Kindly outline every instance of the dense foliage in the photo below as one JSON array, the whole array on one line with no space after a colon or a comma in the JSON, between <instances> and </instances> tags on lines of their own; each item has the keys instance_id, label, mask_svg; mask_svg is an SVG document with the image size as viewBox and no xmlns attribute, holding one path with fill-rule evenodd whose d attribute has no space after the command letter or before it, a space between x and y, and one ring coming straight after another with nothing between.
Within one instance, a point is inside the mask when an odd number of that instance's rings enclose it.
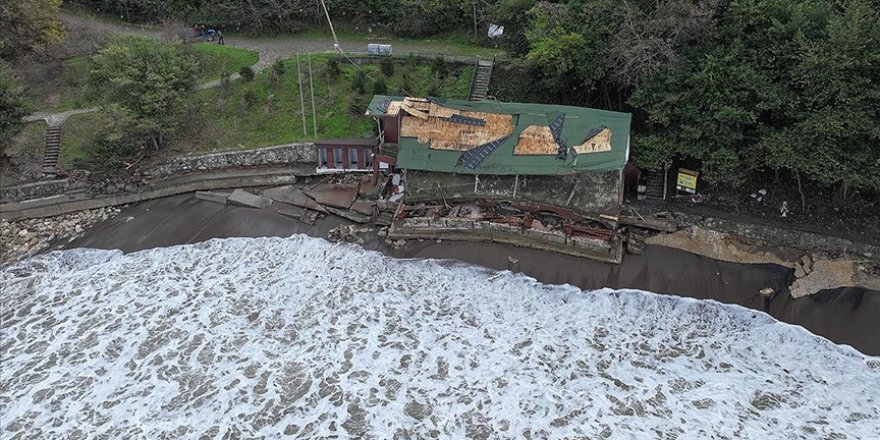
<instances>
[{"instance_id":1,"label":"dense foliage","mask_svg":"<svg viewBox=\"0 0 880 440\"><path fill-rule=\"evenodd\" d=\"M62 33L61 23L58 17L58 11L60 4L60 0L3 0L0 4L0 57L10 59L38 50L43 49L61 39Z\"/></svg>"},{"instance_id":2,"label":"dense foliage","mask_svg":"<svg viewBox=\"0 0 880 440\"><path fill-rule=\"evenodd\" d=\"M0 62L0 156L2 156L5 149L14 136L18 133L22 125L21 118L26 114L23 93L17 85L12 73L10 69Z\"/></svg>"},{"instance_id":3,"label":"dense foliage","mask_svg":"<svg viewBox=\"0 0 880 440\"><path fill-rule=\"evenodd\" d=\"M116 152L115 156L123 156L138 148L159 149L165 144L167 137L173 134L183 125L185 104L192 89L196 78L195 65L190 55L180 43L161 40L154 40L132 37L121 37L93 57L94 65L90 78L91 85L97 90L104 110L113 120L111 132L107 133L102 143L109 153Z\"/></svg>"},{"instance_id":4,"label":"dense foliage","mask_svg":"<svg viewBox=\"0 0 880 440\"><path fill-rule=\"evenodd\" d=\"M750 174L782 171L826 185L838 185L844 196L848 187L880 190L880 2L868 0L675 0L653 1L571 0L551 3L522 0L501 0L492 14L506 26L508 48L523 59L519 64L522 77L539 79L532 86L507 91L511 98L592 106L634 113L633 157L641 166L658 169L680 159L698 163L706 177L717 182L737 183Z\"/></svg>"}]
</instances>

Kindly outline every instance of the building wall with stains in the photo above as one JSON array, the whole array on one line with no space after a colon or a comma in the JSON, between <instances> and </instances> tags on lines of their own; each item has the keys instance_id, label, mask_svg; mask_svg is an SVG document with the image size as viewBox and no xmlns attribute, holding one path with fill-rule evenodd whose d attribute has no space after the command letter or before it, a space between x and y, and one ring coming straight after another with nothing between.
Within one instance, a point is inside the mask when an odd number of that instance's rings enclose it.
<instances>
[{"instance_id":1,"label":"building wall with stains","mask_svg":"<svg viewBox=\"0 0 880 440\"><path fill-rule=\"evenodd\" d=\"M600 214L618 215L622 188L621 171L593 172L584 172L570 175L538 176L473 175L407 170L406 174L405 199L407 203L430 201L462 201L482 199L519 200L551 205L567 208L589 217L596 217Z\"/></svg>"}]
</instances>

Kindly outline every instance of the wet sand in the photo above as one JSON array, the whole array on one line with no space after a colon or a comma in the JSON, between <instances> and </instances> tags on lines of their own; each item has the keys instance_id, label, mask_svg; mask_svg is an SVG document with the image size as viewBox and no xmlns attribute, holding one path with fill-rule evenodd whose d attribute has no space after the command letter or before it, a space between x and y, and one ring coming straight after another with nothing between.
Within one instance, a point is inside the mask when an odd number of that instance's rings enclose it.
<instances>
[{"instance_id":1,"label":"wet sand","mask_svg":"<svg viewBox=\"0 0 880 440\"><path fill-rule=\"evenodd\" d=\"M495 269L519 271L546 283L568 283L584 289L610 288L631 288L736 304L766 312L781 321L802 326L837 343L850 345L866 354L880 355L880 292L854 288L825 291L799 299L791 298L786 287L793 279L792 270L776 265L746 265L715 260L671 248L647 246L643 255L627 255L620 266L501 244L466 242L409 241L403 249L392 249L375 233L361 234L366 249L379 251L398 258L423 258L454 259ZM126 208L115 218L96 225L68 247L120 249L124 252L205 241L213 238L275 236L287 236L298 233L326 238L328 229L351 222L331 215L312 227L276 213L274 206L260 210L222 205L195 199L191 193L147 202ZM778 293L767 299L757 292L767 287L772 288Z\"/></svg>"}]
</instances>

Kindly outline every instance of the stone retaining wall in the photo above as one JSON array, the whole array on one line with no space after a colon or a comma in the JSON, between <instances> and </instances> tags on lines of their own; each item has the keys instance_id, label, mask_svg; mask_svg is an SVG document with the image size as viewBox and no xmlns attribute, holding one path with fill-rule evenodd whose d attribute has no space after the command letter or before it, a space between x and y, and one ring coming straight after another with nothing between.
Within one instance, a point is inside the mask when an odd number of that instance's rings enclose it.
<instances>
[{"instance_id":1,"label":"stone retaining wall","mask_svg":"<svg viewBox=\"0 0 880 440\"><path fill-rule=\"evenodd\" d=\"M293 143L277 146L255 149L231 151L180 157L154 167L142 171L143 175L149 178L159 178L196 172L236 168L271 166L278 166L307 163L317 163L316 151L313 143Z\"/></svg>"},{"instance_id":2,"label":"stone retaining wall","mask_svg":"<svg viewBox=\"0 0 880 440\"><path fill-rule=\"evenodd\" d=\"M24 200L39 199L55 196L65 192L70 188L70 183L68 179L42 181L20 185L0 188L0 203L4 203Z\"/></svg>"},{"instance_id":3,"label":"stone retaining wall","mask_svg":"<svg viewBox=\"0 0 880 440\"><path fill-rule=\"evenodd\" d=\"M93 197L99 197L123 193L136 193L151 188L155 181L179 176L233 169L254 168L287 167L293 165L314 165L317 159L314 143L294 143L277 146L261 148L185 156L172 159L164 163L127 172L90 173L85 171L73 171L69 179L51 180L0 188L0 203L9 204L33 200L65 197L74 193L85 193Z\"/></svg>"}]
</instances>

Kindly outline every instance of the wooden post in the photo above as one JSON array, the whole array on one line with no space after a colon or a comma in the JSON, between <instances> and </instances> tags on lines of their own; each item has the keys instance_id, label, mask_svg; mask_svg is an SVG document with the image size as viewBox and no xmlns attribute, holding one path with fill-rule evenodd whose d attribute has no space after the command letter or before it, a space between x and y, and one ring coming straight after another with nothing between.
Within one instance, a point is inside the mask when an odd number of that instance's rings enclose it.
<instances>
[{"instance_id":1,"label":"wooden post","mask_svg":"<svg viewBox=\"0 0 880 440\"><path fill-rule=\"evenodd\" d=\"M297 70L298 76L299 94L301 105L302 125L303 123L304 136L307 136L307 131L305 111L304 102L303 90L302 79L300 64L299 53L296 54Z\"/></svg>"},{"instance_id":2,"label":"wooden post","mask_svg":"<svg viewBox=\"0 0 880 440\"><path fill-rule=\"evenodd\" d=\"M516 175L515 177L515 181L512 198L515 199L516 199L517 192L519 181L519 175Z\"/></svg>"},{"instance_id":3,"label":"wooden post","mask_svg":"<svg viewBox=\"0 0 880 440\"><path fill-rule=\"evenodd\" d=\"M309 80L311 95L312 112L313 122L313 134L317 139L317 125L315 104L315 100L313 84L312 67L310 56L310 52L307 55L308 60L309 76Z\"/></svg>"},{"instance_id":4,"label":"wooden post","mask_svg":"<svg viewBox=\"0 0 880 440\"><path fill-rule=\"evenodd\" d=\"M668 171L669 167L668 163L664 162L664 177L663 184L664 182L663 191L663 200L665 201L667 198L667 191L668 185L667 181L668 177Z\"/></svg>"}]
</instances>

